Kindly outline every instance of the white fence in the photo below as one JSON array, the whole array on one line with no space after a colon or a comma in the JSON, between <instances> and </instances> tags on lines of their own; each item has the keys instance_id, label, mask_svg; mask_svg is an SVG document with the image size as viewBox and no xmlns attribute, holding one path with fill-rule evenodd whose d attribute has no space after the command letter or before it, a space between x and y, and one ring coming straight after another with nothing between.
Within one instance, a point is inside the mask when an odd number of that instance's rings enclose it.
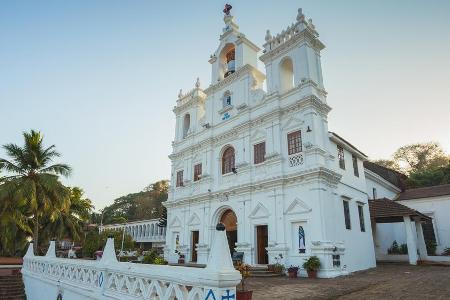
<instances>
[{"instance_id":1,"label":"white fence","mask_svg":"<svg viewBox=\"0 0 450 300\"><path fill-rule=\"evenodd\" d=\"M143 220L132 222L120 224L113 224L103 225L99 227L99 232L106 230L125 230L125 232L131 235L134 241L139 242L148 242L165 243L166 227L160 227L158 224L160 219L150 219L148 220Z\"/></svg>"},{"instance_id":2,"label":"white fence","mask_svg":"<svg viewBox=\"0 0 450 300\"><path fill-rule=\"evenodd\" d=\"M35 256L33 252L33 244L31 243L24 258L22 271L27 300L48 299L81 300L86 299L152 299L205 300L222 299L229 300L236 299L236 285L240 282L241 276L239 272L234 269L230 255L225 233L222 227L218 226L206 268L197 268L178 266L156 265L147 265L119 262L116 257L113 238L108 238L102 259L97 261L74 259L57 258L55 254L55 245L52 241L46 256Z\"/></svg>"}]
</instances>

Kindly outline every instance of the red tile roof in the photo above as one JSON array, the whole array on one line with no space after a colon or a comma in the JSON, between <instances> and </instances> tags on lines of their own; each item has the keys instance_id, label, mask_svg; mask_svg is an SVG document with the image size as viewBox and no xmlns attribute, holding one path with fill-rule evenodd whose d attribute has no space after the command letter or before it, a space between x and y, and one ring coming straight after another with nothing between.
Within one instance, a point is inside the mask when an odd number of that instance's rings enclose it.
<instances>
[{"instance_id":1,"label":"red tile roof","mask_svg":"<svg viewBox=\"0 0 450 300\"><path fill-rule=\"evenodd\" d=\"M374 219L378 222L383 220L392 220L393 223L395 219L402 220L403 216L417 217L421 217L421 219L427 220L431 218L417 211L399 203L392 200L385 198L380 199L369 200L369 206L371 218Z\"/></svg>"},{"instance_id":2,"label":"red tile roof","mask_svg":"<svg viewBox=\"0 0 450 300\"><path fill-rule=\"evenodd\" d=\"M404 192L400 193L396 200L406 200L424 198L428 198L447 195L450 195L450 184L444 184L446 185L441 185L428 187L418 188L405 190Z\"/></svg>"}]
</instances>

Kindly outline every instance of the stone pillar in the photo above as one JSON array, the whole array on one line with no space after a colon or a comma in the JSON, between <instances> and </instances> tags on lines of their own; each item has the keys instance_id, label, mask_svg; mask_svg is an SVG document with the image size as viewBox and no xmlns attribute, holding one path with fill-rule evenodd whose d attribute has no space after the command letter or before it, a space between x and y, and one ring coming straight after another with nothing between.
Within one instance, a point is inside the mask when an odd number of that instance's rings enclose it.
<instances>
[{"instance_id":1,"label":"stone pillar","mask_svg":"<svg viewBox=\"0 0 450 300\"><path fill-rule=\"evenodd\" d=\"M418 258L417 251L417 236L415 223L411 221L410 217L408 216L403 216L404 220L406 235L407 247L408 249L409 263L416 266Z\"/></svg>"},{"instance_id":2,"label":"stone pillar","mask_svg":"<svg viewBox=\"0 0 450 300\"><path fill-rule=\"evenodd\" d=\"M419 218L415 220L415 224L417 235L417 245L419 253L420 259L422 260L426 260L428 257L426 246L423 233L422 225Z\"/></svg>"}]
</instances>

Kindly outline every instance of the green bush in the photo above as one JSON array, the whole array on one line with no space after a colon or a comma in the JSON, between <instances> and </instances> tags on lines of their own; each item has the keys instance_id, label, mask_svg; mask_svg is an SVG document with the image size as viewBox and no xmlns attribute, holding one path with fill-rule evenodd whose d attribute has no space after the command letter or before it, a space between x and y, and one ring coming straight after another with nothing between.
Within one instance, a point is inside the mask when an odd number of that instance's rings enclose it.
<instances>
[{"instance_id":1,"label":"green bush","mask_svg":"<svg viewBox=\"0 0 450 300\"><path fill-rule=\"evenodd\" d=\"M320 269L321 265L320 259L316 256L312 256L307 259L305 259L305 261L303 264L303 268L308 271L317 271Z\"/></svg>"},{"instance_id":2,"label":"green bush","mask_svg":"<svg viewBox=\"0 0 450 300\"><path fill-rule=\"evenodd\" d=\"M400 253L398 254L408 254L408 249L407 244L401 244L400 249Z\"/></svg>"},{"instance_id":3,"label":"green bush","mask_svg":"<svg viewBox=\"0 0 450 300\"><path fill-rule=\"evenodd\" d=\"M154 264L156 259L159 257L156 251L154 250L152 250L144 256L143 263L148 264Z\"/></svg>"},{"instance_id":4,"label":"green bush","mask_svg":"<svg viewBox=\"0 0 450 300\"><path fill-rule=\"evenodd\" d=\"M445 248L442 254L442 255L446 256L450 256L450 247L446 248Z\"/></svg>"},{"instance_id":5,"label":"green bush","mask_svg":"<svg viewBox=\"0 0 450 300\"><path fill-rule=\"evenodd\" d=\"M429 240L427 240L426 243L427 254L432 256L436 255L436 249L437 245L435 241Z\"/></svg>"},{"instance_id":6,"label":"green bush","mask_svg":"<svg viewBox=\"0 0 450 300\"><path fill-rule=\"evenodd\" d=\"M154 263L154 264L161 265L165 265L167 264L167 260L166 262L163 257L158 256L158 257L155 258Z\"/></svg>"},{"instance_id":7,"label":"green bush","mask_svg":"<svg viewBox=\"0 0 450 300\"><path fill-rule=\"evenodd\" d=\"M93 257L95 251L96 251L102 248L100 244L100 237L97 231L91 231L87 233L84 243L82 247L82 253L83 257Z\"/></svg>"}]
</instances>

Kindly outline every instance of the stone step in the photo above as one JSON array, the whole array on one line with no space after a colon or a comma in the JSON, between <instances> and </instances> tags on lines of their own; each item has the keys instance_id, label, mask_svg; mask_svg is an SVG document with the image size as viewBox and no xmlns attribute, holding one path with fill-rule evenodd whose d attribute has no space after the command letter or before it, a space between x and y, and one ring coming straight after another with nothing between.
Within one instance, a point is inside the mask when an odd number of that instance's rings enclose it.
<instances>
[{"instance_id":1,"label":"stone step","mask_svg":"<svg viewBox=\"0 0 450 300\"><path fill-rule=\"evenodd\" d=\"M23 283L21 274L16 274L14 275L4 275L0 276L0 299L11 300L17 300L26 299L24 288L24 284Z\"/></svg>"}]
</instances>

